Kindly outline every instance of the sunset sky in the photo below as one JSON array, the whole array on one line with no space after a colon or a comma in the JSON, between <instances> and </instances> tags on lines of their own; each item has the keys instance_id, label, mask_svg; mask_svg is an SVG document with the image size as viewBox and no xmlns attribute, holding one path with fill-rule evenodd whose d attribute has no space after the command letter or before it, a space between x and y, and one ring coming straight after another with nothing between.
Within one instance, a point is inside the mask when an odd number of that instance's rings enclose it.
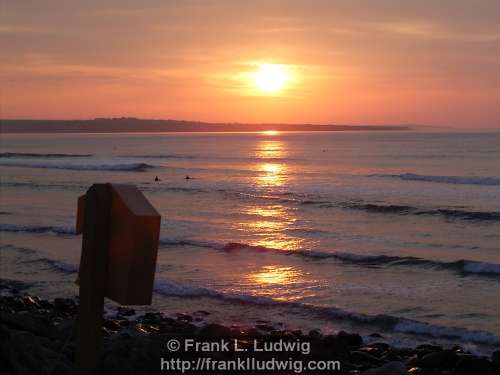
<instances>
[{"instance_id":1,"label":"sunset sky","mask_svg":"<svg viewBox=\"0 0 500 375\"><path fill-rule=\"evenodd\" d=\"M389 124L412 123L469 128L500 128L500 0L366 1L164 1L67 1L7 1L2 1L0 16L0 72L2 91L1 118L29 118L62 119L125 116L212 121L365 124Z\"/></svg>"}]
</instances>

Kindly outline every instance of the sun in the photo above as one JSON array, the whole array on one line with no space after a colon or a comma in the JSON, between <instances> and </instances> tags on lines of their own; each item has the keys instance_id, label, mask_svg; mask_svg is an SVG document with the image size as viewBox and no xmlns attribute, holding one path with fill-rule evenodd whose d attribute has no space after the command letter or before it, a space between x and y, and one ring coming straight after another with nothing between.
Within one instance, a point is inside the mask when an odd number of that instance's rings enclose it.
<instances>
[{"instance_id":1,"label":"sun","mask_svg":"<svg viewBox=\"0 0 500 375\"><path fill-rule=\"evenodd\" d=\"M279 91L286 85L289 80L289 74L285 65L279 64L261 64L258 71L255 72L253 76L255 83L256 87L260 90L266 93L274 93Z\"/></svg>"}]
</instances>

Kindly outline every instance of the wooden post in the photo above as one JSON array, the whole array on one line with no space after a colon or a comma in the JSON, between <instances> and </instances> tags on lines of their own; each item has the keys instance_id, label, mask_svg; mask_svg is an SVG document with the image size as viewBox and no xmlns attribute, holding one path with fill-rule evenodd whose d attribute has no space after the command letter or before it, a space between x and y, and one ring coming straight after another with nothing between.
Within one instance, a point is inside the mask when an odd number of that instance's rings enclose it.
<instances>
[{"instance_id":1,"label":"wooden post","mask_svg":"<svg viewBox=\"0 0 500 375\"><path fill-rule=\"evenodd\" d=\"M104 299L106 297L124 305L151 305L160 228L161 216L135 186L111 184L95 184L87 191L86 195L79 197L76 228L76 233L83 233L82 248L78 281L79 285L80 301L78 316L78 343L76 361L80 375L95 375L102 339L102 319Z\"/></svg>"},{"instance_id":2,"label":"wooden post","mask_svg":"<svg viewBox=\"0 0 500 375\"><path fill-rule=\"evenodd\" d=\"M109 184L95 184L88 190L84 199L83 224L79 229L83 231L82 250L79 273L79 295L80 299L78 317L78 342L76 360L80 375L95 375L102 340L102 318L107 274L108 248L110 239L111 189Z\"/></svg>"}]
</instances>

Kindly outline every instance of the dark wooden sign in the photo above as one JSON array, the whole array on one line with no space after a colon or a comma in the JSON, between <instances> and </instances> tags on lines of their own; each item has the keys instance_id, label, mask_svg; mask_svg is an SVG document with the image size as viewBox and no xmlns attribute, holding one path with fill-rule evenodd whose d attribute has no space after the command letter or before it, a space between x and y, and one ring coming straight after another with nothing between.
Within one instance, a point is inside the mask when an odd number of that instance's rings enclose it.
<instances>
[{"instance_id":1,"label":"dark wooden sign","mask_svg":"<svg viewBox=\"0 0 500 375\"><path fill-rule=\"evenodd\" d=\"M77 233L83 233L82 250L79 273L80 302L78 320L78 340L77 363L80 373L87 375L95 372L101 339L102 317L104 297L125 305L146 305L151 304L158 246L161 216L135 186L114 184L94 184L84 196L79 197L78 204L76 229Z\"/></svg>"}]
</instances>

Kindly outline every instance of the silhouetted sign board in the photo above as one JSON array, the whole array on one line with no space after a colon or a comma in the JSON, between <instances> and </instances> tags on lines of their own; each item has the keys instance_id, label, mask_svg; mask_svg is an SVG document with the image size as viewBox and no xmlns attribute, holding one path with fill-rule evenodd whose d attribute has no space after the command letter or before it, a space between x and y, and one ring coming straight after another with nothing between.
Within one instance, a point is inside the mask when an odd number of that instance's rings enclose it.
<instances>
[{"instance_id":1,"label":"silhouetted sign board","mask_svg":"<svg viewBox=\"0 0 500 375\"><path fill-rule=\"evenodd\" d=\"M85 195L78 198L78 203L76 229L77 233L83 233L81 258L80 262L78 282L80 291L80 302L79 309L77 363L80 373L85 375L95 373L101 338L103 304L105 296L123 305L151 305L158 245L161 216L135 186L115 184L95 184L90 187Z\"/></svg>"},{"instance_id":2,"label":"silhouetted sign board","mask_svg":"<svg viewBox=\"0 0 500 375\"><path fill-rule=\"evenodd\" d=\"M158 245L161 216L138 189L131 185L109 184L110 193L109 234L107 239L108 245L106 251L107 272L103 287L105 296L123 305L146 305L151 304ZM78 198L77 233L85 232L84 220L86 195ZM78 279L81 279L82 268L86 269L81 265ZM87 250L83 248L82 253Z\"/></svg>"}]
</instances>

